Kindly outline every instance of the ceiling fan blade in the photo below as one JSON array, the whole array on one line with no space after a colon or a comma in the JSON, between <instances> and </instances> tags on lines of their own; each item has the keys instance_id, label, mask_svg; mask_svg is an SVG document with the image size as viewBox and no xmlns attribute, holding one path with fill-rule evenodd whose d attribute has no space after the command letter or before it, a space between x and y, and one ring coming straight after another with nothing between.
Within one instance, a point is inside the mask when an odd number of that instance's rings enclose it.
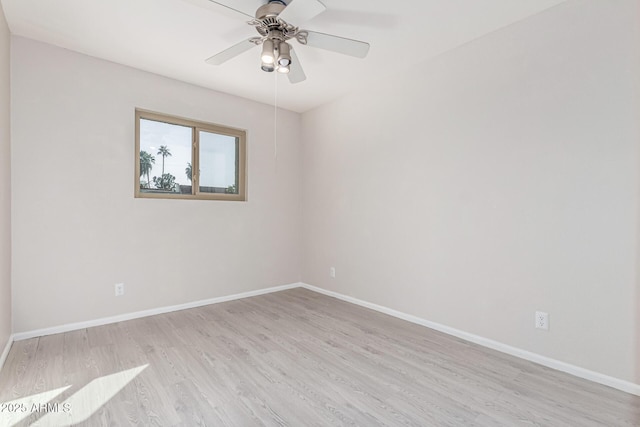
<instances>
[{"instance_id":1,"label":"ceiling fan blade","mask_svg":"<svg viewBox=\"0 0 640 427\"><path fill-rule=\"evenodd\" d=\"M319 0L292 0L287 6L277 17L289 23L294 23L299 25L313 18L323 12L326 8Z\"/></svg>"},{"instance_id":2,"label":"ceiling fan blade","mask_svg":"<svg viewBox=\"0 0 640 427\"><path fill-rule=\"evenodd\" d=\"M207 59L205 62L211 65L220 65L229 60L249 50L256 45L250 41L252 39L248 39L236 44L225 50Z\"/></svg>"},{"instance_id":3,"label":"ceiling fan blade","mask_svg":"<svg viewBox=\"0 0 640 427\"><path fill-rule=\"evenodd\" d=\"M230 0L225 3L217 1L211 0L182 0L194 4L194 5L209 9L210 10L216 6L211 6L212 3L223 7L229 10L240 14L251 19L254 19L253 13L255 9L260 6L255 6L255 0L232 1ZM233 4L233 7L228 5L227 3ZM236 8L240 5L240 9Z\"/></svg>"},{"instance_id":4,"label":"ceiling fan blade","mask_svg":"<svg viewBox=\"0 0 640 427\"><path fill-rule=\"evenodd\" d=\"M369 43L345 38L327 34L310 31L305 31L308 33L306 45L310 46L335 52L359 58L365 58L368 52L370 47Z\"/></svg>"},{"instance_id":5,"label":"ceiling fan blade","mask_svg":"<svg viewBox=\"0 0 640 427\"><path fill-rule=\"evenodd\" d=\"M295 49L291 49L290 53L292 61L290 66L290 70L288 74L288 78L290 83L294 84L299 83L306 80L306 76L299 60L294 50Z\"/></svg>"}]
</instances>

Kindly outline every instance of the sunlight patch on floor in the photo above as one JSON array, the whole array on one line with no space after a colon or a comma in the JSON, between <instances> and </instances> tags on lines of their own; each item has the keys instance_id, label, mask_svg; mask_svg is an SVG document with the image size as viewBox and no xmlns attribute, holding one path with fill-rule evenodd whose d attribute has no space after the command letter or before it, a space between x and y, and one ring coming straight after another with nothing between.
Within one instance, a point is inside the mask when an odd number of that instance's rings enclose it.
<instances>
[{"instance_id":1,"label":"sunlight patch on floor","mask_svg":"<svg viewBox=\"0 0 640 427\"><path fill-rule=\"evenodd\" d=\"M36 426L62 426L73 425L85 421L112 398L147 367L150 365L146 364L138 367L97 378L90 382L59 405L60 410L53 412L49 412L32 425Z\"/></svg>"}]
</instances>

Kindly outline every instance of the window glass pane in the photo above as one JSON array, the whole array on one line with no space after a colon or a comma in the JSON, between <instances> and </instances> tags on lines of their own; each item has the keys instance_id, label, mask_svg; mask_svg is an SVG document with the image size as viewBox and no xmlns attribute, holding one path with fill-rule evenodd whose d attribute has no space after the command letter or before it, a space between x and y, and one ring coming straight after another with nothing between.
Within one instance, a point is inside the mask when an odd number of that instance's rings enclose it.
<instances>
[{"instance_id":1,"label":"window glass pane","mask_svg":"<svg viewBox=\"0 0 640 427\"><path fill-rule=\"evenodd\" d=\"M199 131L199 160L200 164L199 187L199 192L212 193L217 193L238 194L238 138L204 131Z\"/></svg>"},{"instance_id":2,"label":"window glass pane","mask_svg":"<svg viewBox=\"0 0 640 427\"><path fill-rule=\"evenodd\" d=\"M183 126L140 118L140 192L155 193L192 194L191 178L192 128Z\"/></svg>"}]
</instances>

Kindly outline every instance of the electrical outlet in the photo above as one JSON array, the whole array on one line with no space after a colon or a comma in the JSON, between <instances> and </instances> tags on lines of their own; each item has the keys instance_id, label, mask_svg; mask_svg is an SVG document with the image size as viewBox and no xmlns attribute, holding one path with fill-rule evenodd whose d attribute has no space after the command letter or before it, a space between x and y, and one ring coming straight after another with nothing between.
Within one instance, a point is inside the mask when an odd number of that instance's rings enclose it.
<instances>
[{"instance_id":1,"label":"electrical outlet","mask_svg":"<svg viewBox=\"0 0 640 427\"><path fill-rule=\"evenodd\" d=\"M539 329L548 330L549 330L549 314L545 312L540 311L536 311L535 316L535 328Z\"/></svg>"},{"instance_id":2,"label":"electrical outlet","mask_svg":"<svg viewBox=\"0 0 640 427\"><path fill-rule=\"evenodd\" d=\"M335 278L336 276L336 271L335 267L330 267L330 269L329 274L331 278Z\"/></svg>"},{"instance_id":3,"label":"electrical outlet","mask_svg":"<svg viewBox=\"0 0 640 427\"><path fill-rule=\"evenodd\" d=\"M115 295L116 297L124 295L124 283L119 283L115 284Z\"/></svg>"}]
</instances>

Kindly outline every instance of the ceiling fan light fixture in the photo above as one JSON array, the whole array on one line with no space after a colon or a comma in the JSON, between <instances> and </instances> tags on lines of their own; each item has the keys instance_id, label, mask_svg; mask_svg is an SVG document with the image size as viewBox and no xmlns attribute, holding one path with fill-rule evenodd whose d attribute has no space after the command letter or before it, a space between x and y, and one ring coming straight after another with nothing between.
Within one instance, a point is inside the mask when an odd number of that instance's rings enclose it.
<instances>
[{"instance_id":1,"label":"ceiling fan light fixture","mask_svg":"<svg viewBox=\"0 0 640 427\"><path fill-rule=\"evenodd\" d=\"M263 47L261 59L262 59L263 64L272 64L275 62L274 49L274 44L272 40L268 39L266 39L263 43Z\"/></svg>"},{"instance_id":2,"label":"ceiling fan light fixture","mask_svg":"<svg viewBox=\"0 0 640 427\"><path fill-rule=\"evenodd\" d=\"M282 67L288 67L291 63L290 46L284 41L279 44L279 50L278 48L279 53L278 58L278 65Z\"/></svg>"},{"instance_id":3,"label":"ceiling fan light fixture","mask_svg":"<svg viewBox=\"0 0 640 427\"><path fill-rule=\"evenodd\" d=\"M275 65L272 63L265 63L263 62L261 66L261 69L266 72L273 72L275 69Z\"/></svg>"}]
</instances>

